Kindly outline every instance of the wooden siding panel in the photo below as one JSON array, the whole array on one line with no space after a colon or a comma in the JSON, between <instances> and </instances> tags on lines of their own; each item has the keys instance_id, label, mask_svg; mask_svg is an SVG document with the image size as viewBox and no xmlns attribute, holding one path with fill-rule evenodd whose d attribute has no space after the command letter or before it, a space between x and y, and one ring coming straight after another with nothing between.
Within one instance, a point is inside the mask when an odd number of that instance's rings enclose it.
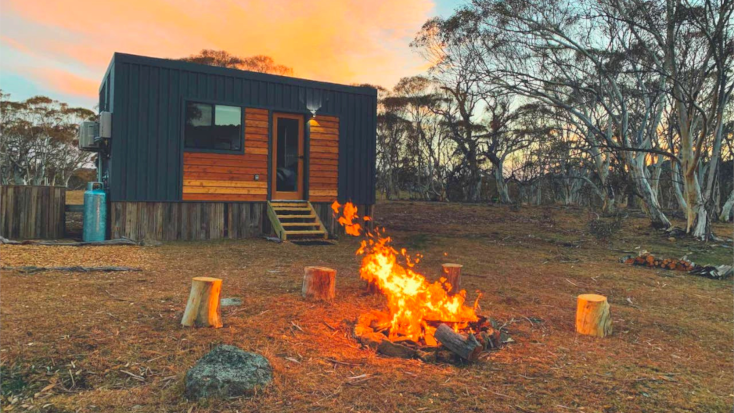
<instances>
[{"instance_id":1,"label":"wooden siding panel","mask_svg":"<svg viewBox=\"0 0 734 413\"><path fill-rule=\"evenodd\" d=\"M310 140L309 155L309 200L313 202L331 202L337 199L338 192L339 170L339 118L331 116L319 116L309 121Z\"/></svg>"},{"instance_id":2,"label":"wooden siding panel","mask_svg":"<svg viewBox=\"0 0 734 413\"><path fill-rule=\"evenodd\" d=\"M229 238L242 238L262 235L262 213L266 204L262 202L243 203L217 202L166 203L160 202L112 202L110 207L111 233L114 238L125 237L140 241L145 239L166 240L203 240Z\"/></svg>"},{"instance_id":3,"label":"wooden siding panel","mask_svg":"<svg viewBox=\"0 0 734 413\"><path fill-rule=\"evenodd\" d=\"M245 154L225 154L194 152L185 152L183 159L183 180L182 199L186 201L267 201L268 166L268 111L263 109L245 108ZM194 223L201 236L215 236L224 231L224 223L216 227L201 228ZM217 209L207 209L201 213L194 213L196 217L209 214L224 215ZM255 181L254 175L259 175L259 180Z\"/></svg>"}]
</instances>

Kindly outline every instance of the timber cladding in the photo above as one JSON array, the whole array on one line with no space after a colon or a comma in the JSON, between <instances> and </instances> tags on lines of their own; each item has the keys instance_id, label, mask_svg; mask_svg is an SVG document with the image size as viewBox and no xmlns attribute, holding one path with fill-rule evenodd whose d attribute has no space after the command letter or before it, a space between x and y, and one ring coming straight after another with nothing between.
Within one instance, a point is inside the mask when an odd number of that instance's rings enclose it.
<instances>
[{"instance_id":1,"label":"timber cladding","mask_svg":"<svg viewBox=\"0 0 734 413\"><path fill-rule=\"evenodd\" d=\"M270 230L264 218L266 203L255 202L245 203L211 202L112 202L110 210L111 239L123 237L138 241L147 240L204 240L230 238L243 238L260 236Z\"/></svg>"},{"instance_id":2,"label":"timber cladding","mask_svg":"<svg viewBox=\"0 0 734 413\"><path fill-rule=\"evenodd\" d=\"M187 201L267 201L268 171L268 142L269 120L268 111L263 109L245 108L245 147L244 154L225 154L185 151L183 158L183 191L182 200ZM255 175L259 175L259 179L255 182Z\"/></svg>"},{"instance_id":3,"label":"timber cladding","mask_svg":"<svg viewBox=\"0 0 734 413\"><path fill-rule=\"evenodd\" d=\"M308 176L309 200L313 202L331 202L337 199L338 191L339 157L339 118L331 116L318 116L309 121L309 172Z\"/></svg>"},{"instance_id":4,"label":"timber cladding","mask_svg":"<svg viewBox=\"0 0 734 413\"><path fill-rule=\"evenodd\" d=\"M66 189L62 187L40 186L0 186L0 236L11 239L56 239L63 238L65 230L65 197Z\"/></svg>"},{"instance_id":5,"label":"timber cladding","mask_svg":"<svg viewBox=\"0 0 734 413\"><path fill-rule=\"evenodd\" d=\"M257 237L271 233L270 222L267 218L267 204L263 202L111 202L109 213L111 238L128 238L136 241L151 240L171 241L180 240L205 240L229 238L234 239ZM335 218L329 202L311 203L331 237L343 234L343 228ZM369 216L373 216L373 205L357 205L359 213ZM372 221L363 221L359 222L366 227L370 226Z\"/></svg>"}]
</instances>

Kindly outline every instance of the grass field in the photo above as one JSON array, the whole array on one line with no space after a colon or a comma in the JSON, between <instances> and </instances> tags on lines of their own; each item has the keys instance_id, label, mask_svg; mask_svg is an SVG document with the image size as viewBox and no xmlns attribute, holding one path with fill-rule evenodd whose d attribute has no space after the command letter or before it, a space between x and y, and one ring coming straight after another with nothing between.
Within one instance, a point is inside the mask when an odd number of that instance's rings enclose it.
<instances>
[{"instance_id":1,"label":"grass field","mask_svg":"<svg viewBox=\"0 0 734 413\"><path fill-rule=\"evenodd\" d=\"M143 267L142 273L38 273L30 275L3 270L0 297L3 411L94 412L215 412L223 411L294 412L358 411L477 412L731 412L734 405L734 300L731 281L714 281L676 272L627 266L618 262L620 256L643 249L668 258L686 256L699 263L732 263L732 244L704 244L684 239L669 240L667 235L650 228L645 217L630 216L611 242L598 240L587 234L587 211L555 207L526 208L513 212L506 207L396 202L376 206L377 225L387 227L398 245L425 256L417 268L432 280L438 278L441 261L464 263L463 285L472 303L480 290L482 312L506 324L515 342L474 365L455 366L385 358L360 347L351 336L349 325L362 312L383 306L383 298L363 294L363 283L358 276L357 238L344 238L334 246L301 246L271 243L262 239L168 244L158 247L82 247L0 246L2 266L121 265ZM224 342L265 355L274 367L273 385L254 397L221 401L190 402L182 397L185 371L213 346ZM186 329L179 325L189 290L191 277L203 275L224 278L223 297L242 297L242 307L225 307L223 329ZM603 340L574 333L575 296L589 291L608 296L612 309L614 335ZM307 303L300 299L301 276L305 265L326 265L337 269L337 300L332 304ZM717 234L731 237L732 226L717 226Z\"/></svg>"}]
</instances>

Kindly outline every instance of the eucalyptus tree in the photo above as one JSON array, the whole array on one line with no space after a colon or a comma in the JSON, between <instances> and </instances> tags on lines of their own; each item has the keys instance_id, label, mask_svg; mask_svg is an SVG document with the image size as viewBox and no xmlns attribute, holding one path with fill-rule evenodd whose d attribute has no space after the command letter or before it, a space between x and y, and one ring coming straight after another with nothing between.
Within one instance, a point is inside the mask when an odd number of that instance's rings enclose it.
<instances>
[{"instance_id":1,"label":"eucalyptus tree","mask_svg":"<svg viewBox=\"0 0 734 413\"><path fill-rule=\"evenodd\" d=\"M214 66L266 73L288 76L292 76L294 72L293 68L276 63L272 57L264 55L257 55L246 57L240 57L223 50L203 49L200 52L180 59L180 60L195 63Z\"/></svg>"},{"instance_id":2,"label":"eucalyptus tree","mask_svg":"<svg viewBox=\"0 0 734 413\"><path fill-rule=\"evenodd\" d=\"M726 108L730 101L734 84L733 68L734 48L732 15L734 4L729 0L663 0L642 2L638 0L606 0L601 8L609 17L619 22L633 35L636 46L648 57L644 60L650 65L649 70L658 72L667 81L667 91L672 99L672 113L675 117L676 132L679 136L678 145L670 148L678 154L684 191L687 231L698 239L707 239L711 236L710 223L716 216L716 198L719 192L719 172L722 149Z\"/></svg>"},{"instance_id":3,"label":"eucalyptus tree","mask_svg":"<svg viewBox=\"0 0 734 413\"><path fill-rule=\"evenodd\" d=\"M656 130L662 109L664 77L640 69L640 61L647 58L633 44L631 34L614 21L599 15L595 2L522 0L475 0L468 7L457 12L462 24L449 26L446 37L472 38L469 46L476 59L473 75L481 82L566 111L575 122L587 131L583 135L591 147L609 149L619 153L635 182L635 191L643 200L654 226L669 227L670 223L650 185L645 159L648 152L674 157L670 152L653 148L652 142L656 137ZM591 113L595 111L602 113L595 116L606 120L600 124Z\"/></svg>"},{"instance_id":4,"label":"eucalyptus tree","mask_svg":"<svg viewBox=\"0 0 734 413\"><path fill-rule=\"evenodd\" d=\"M462 166L467 170L467 181L463 188L465 200L472 202L480 201L484 174L483 165L486 160L482 154L482 143L486 136L486 128L481 123L481 109L487 92L477 76L477 65L479 57L470 45L471 38L446 29L449 25L458 27L453 20L447 21L437 18L427 21L411 45L420 51L431 64L429 74L443 96L442 104L434 107L434 113L441 116L448 131L448 136L455 144L456 153L462 158Z\"/></svg>"},{"instance_id":5,"label":"eucalyptus tree","mask_svg":"<svg viewBox=\"0 0 734 413\"><path fill-rule=\"evenodd\" d=\"M387 199L394 199L400 196L400 179L399 175L401 163L404 152L403 147L406 135L411 125L404 117L405 106L404 102L388 98L388 91L382 87L378 92L377 138L376 169L377 186L385 195Z\"/></svg>"},{"instance_id":6,"label":"eucalyptus tree","mask_svg":"<svg viewBox=\"0 0 734 413\"><path fill-rule=\"evenodd\" d=\"M37 185L51 184L56 185L66 185L73 172L90 162L92 154L79 150L77 143L78 124L82 121L94 118L94 113L88 109L73 107L40 95L21 101L11 101L8 94L0 93L0 182L4 184Z\"/></svg>"},{"instance_id":7,"label":"eucalyptus tree","mask_svg":"<svg viewBox=\"0 0 734 413\"><path fill-rule=\"evenodd\" d=\"M442 117L436 114L437 108L442 105L444 99L436 83L423 76L403 77L384 100L386 105L402 108L401 116L410 126L407 131L405 146L405 163L410 163L414 172L410 187L420 198L429 200L436 199L442 200L446 198L446 184L447 170L452 150L447 135L448 130L443 122Z\"/></svg>"}]
</instances>

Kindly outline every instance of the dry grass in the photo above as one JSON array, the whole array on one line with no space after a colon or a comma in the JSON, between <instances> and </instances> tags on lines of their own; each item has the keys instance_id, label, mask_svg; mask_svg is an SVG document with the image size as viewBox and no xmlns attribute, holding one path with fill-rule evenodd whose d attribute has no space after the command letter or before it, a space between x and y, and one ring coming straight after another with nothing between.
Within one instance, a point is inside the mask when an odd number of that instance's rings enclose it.
<instances>
[{"instance_id":1,"label":"dry grass","mask_svg":"<svg viewBox=\"0 0 734 413\"><path fill-rule=\"evenodd\" d=\"M346 239L334 246L277 245L260 239L203 243L174 243L155 248L133 247L78 248L1 246L2 265L123 264L144 267L145 272L101 274L3 272L1 293L3 404L6 411L32 410L62 412L373 411L622 412L645 411L732 411L734 378L732 281L713 281L675 272L626 266L616 260L636 246L662 256L679 257L687 253L695 262L731 262L732 247L712 247L685 240L672 241L648 227L644 218L629 218L609 246L587 235L585 211L555 208L526 208L514 213L503 207L431 204L387 203L377 206L377 222L390 228L398 244L426 255L419 267L431 278L438 277L441 261L464 263L464 285L472 300L481 289L483 312L507 324L515 343L492 355L489 361L461 367L385 358L360 348L349 335L348 323L364 311L382 305L380 296L364 296L358 274L357 239ZM227 343L264 354L274 366L274 385L252 399L188 402L182 397L184 372L213 345ZM224 329L185 329L179 326L192 277L204 274L224 278L224 296L244 298L242 307L224 309ZM575 295L587 292L608 295L612 308L614 336L603 340L574 334ZM330 305L306 303L299 298L303 266L324 265L337 268L337 301ZM716 229L731 233L730 225Z\"/></svg>"}]
</instances>

